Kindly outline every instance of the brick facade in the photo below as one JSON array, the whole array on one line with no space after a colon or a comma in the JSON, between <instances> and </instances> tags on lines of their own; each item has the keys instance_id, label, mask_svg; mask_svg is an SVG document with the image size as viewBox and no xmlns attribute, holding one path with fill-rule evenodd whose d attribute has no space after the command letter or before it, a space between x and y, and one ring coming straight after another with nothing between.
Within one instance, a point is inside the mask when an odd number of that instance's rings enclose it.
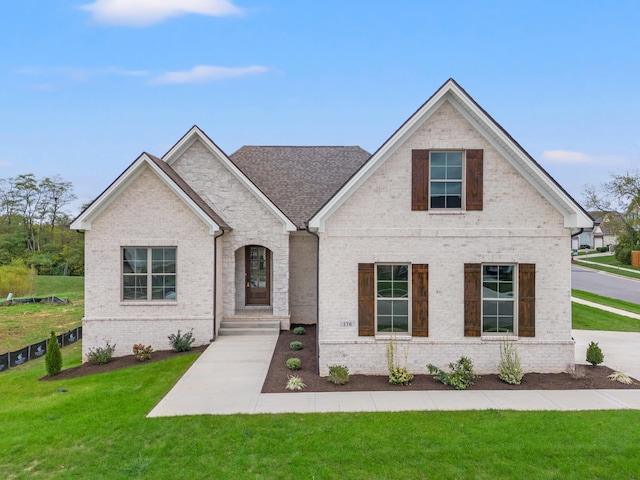
<instances>
[{"instance_id":1,"label":"brick facade","mask_svg":"<svg viewBox=\"0 0 640 480\"><path fill-rule=\"evenodd\" d=\"M408 365L416 372L425 372L428 362L443 366L465 354L472 359L480 373L496 372L499 359L499 342L492 338L465 338L463 332L464 263L532 263L536 265L536 337L528 339L518 338L517 344L524 368L529 371L558 372L573 368L574 356L571 335L569 230L564 228L562 216L450 104L446 102L328 218L324 232L320 233L320 303L319 308L320 370L325 375L330 364L346 364L352 373L386 373L386 349L388 337L358 337L357 277L359 263L391 262L429 264L429 336L425 338L398 339L399 346L408 348ZM447 213L411 210L411 149L484 149L484 210Z\"/></svg>"}]
</instances>

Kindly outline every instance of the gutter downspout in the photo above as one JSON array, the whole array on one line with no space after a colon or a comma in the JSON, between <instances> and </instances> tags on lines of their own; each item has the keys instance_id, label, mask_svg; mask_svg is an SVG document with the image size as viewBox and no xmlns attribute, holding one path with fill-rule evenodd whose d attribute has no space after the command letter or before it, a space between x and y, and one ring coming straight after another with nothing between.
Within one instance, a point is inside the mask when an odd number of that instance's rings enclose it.
<instances>
[{"instance_id":1,"label":"gutter downspout","mask_svg":"<svg viewBox=\"0 0 640 480\"><path fill-rule=\"evenodd\" d=\"M576 237L580 235L584 232L584 228L580 228L578 232L571 234L571 238L572 238ZM572 250L572 257L571 259L573 263L573 248Z\"/></svg>"},{"instance_id":2,"label":"gutter downspout","mask_svg":"<svg viewBox=\"0 0 640 480\"><path fill-rule=\"evenodd\" d=\"M214 342L217 337L216 335L217 319L217 239L224 235L225 231L221 229L221 234L214 236L214 259L213 264L214 268L213 275L213 327L212 338L210 339L210 343Z\"/></svg>"},{"instance_id":3,"label":"gutter downspout","mask_svg":"<svg viewBox=\"0 0 640 480\"><path fill-rule=\"evenodd\" d=\"M319 345L319 264L320 242L320 237L309 229L308 222L306 225L306 231L312 235L316 237L317 241L316 248L316 354L317 358L316 359L317 369L316 373L319 375L320 366L319 363L320 350Z\"/></svg>"}]
</instances>

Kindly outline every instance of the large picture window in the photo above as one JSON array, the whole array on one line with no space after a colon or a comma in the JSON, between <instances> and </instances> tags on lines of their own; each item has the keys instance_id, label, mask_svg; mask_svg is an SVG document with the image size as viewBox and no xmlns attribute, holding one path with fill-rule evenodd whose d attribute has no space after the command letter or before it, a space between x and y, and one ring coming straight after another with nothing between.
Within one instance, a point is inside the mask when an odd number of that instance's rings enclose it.
<instances>
[{"instance_id":1,"label":"large picture window","mask_svg":"<svg viewBox=\"0 0 640 480\"><path fill-rule=\"evenodd\" d=\"M376 267L376 310L377 332L382 333L409 333L409 293L410 289L409 280L409 264L378 264Z\"/></svg>"},{"instance_id":2,"label":"large picture window","mask_svg":"<svg viewBox=\"0 0 640 480\"><path fill-rule=\"evenodd\" d=\"M515 303L515 294L516 290L515 281L515 265L482 265L482 334L501 333L514 333Z\"/></svg>"},{"instance_id":3,"label":"large picture window","mask_svg":"<svg viewBox=\"0 0 640 480\"><path fill-rule=\"evenodd\" d=\"M176 300L176 247L157 248L129 247L122 248L123 256L123 285L122 296L123 300Z\"/></svg>"},{"instance_id":4,"label":"large picture window","mask_svg":"<svg viewBox=\"0 0 640 480\"><path fill-rule=\"evenodd\" d=\"M462 209L463 159L463 152L458 151L456 152L431 152L430 161L430 171L429 176L430 186L429 190L430 194L430 208L435 209Z\"/></svg>"}]
</instances>

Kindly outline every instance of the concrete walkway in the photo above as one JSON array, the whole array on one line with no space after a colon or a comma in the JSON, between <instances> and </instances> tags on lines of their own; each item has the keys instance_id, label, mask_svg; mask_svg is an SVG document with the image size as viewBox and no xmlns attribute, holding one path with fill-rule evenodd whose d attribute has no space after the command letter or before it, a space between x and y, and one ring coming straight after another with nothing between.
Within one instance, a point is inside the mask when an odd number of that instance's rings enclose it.
<instances>
[{"instance_id":1,"label":"concrete walkway","mask_svg":"<svg viewBox=\"0 0 640 480\"><path fill-rule=\"evenodd\" d=\"M378 412L424 410L472 410L495 409L524 410L561 410L640 409L640 390L608 390L546 391L535 390L521 391L422 391L317 393L307 392L264 394L260 392L278 336L255 335L251 336L222 336L210 345L172 389L147 416L152 417L207 414L309 413L316 412ZM597 341L605 354L605 365L640 379L640 333L590 331L574 330L576 342L576 362L585 364L586 348L590 341Z\"/></svg>"},{"instance_id":2,"label":"concrete walkway","mask_svg":"<svg viewBox=\"0 0 640 480\"><path fill-rule=\"evenodd\" d=\"M640 320L640 314L635 313L620 309L589 301L575 297L571 297L572 302L588 306L620 315Z\"/></svg>"}]
</instances>

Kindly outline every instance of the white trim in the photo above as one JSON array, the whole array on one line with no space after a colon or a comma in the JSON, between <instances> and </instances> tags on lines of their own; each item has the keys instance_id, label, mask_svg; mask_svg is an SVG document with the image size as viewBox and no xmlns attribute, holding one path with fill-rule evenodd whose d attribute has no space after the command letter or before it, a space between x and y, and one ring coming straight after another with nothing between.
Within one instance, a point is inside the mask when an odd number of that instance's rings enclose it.
<instances>
[{"instance_id":1,"label":"white trim","mask_svg":"<svg viewBox=\"0 0 640 480\"><path fill-rule=\"evenodd\" d=\"M126 190L135 179L147 168L151 169L163 183L187 205L197 217L201 219L209 228L209 234L214 235L221 231L221 227L212 219L179 187L163 172L147 154L142 154L133 164L129 166L121 176L112 184L83 212L71 223L70 228L77 230L91 230L91 224L120 194Z\"/></svg>"},{"instance_id":2,"label":"white trim","mask_svg":"<svg viewBox=\"0 0 640 480\"><path fill-rule=\"evenodd\" d=\"M556 184L539 166L532 162L528 154L495 123L451 78L413 115L391 136L369 160L325 205L309 222L309 229L313 231L324 231L326 221L346 200L356 190L422 125L434 114L445 101L449 103L468 120L485 139L504 156L525 179L564 216L564 227L583 228L592 226L592 220L573 199Z\"/></svg>"},{"instance_id":3,"label":"white trim","mask_svg":"<svg viewBox=\"0 0 640 480\"><path fill-rule=\"evenodd\" d=\"M217 145L197 126L193 126L162 158L167 164L171 165L190 147L198 140L225 166L244 187L248 190L270 211L283 223L284 232L298 231L297 226L261 191L257 188L255 184L248 179Z\"/></svg>"}]
</instances>

